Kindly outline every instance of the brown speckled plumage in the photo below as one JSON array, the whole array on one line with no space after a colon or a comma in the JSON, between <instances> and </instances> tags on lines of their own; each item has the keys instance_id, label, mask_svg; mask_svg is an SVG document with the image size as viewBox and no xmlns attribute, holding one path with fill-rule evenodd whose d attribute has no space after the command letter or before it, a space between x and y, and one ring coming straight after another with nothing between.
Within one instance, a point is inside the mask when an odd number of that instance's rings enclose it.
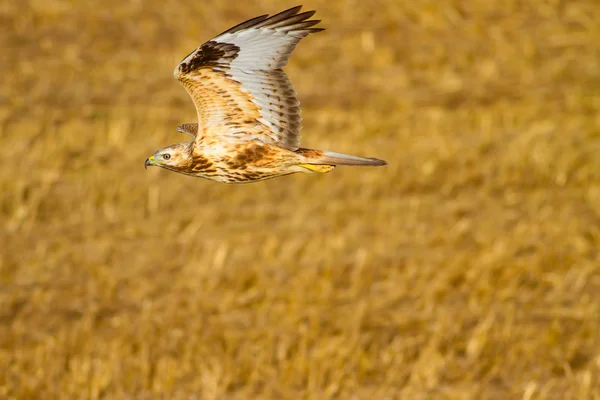
<instances>
[{"instance_id":1,"label":"brown speckled plumage","mask_svg":"<svg viewBox=\"0 0 600 400\"><path fill-rule=\"evenodd\" d=\"M315 11L301 12L298 6L270 17L266 15L254 18L229 29L190 53L175 69L174 74L192 98L197 112L198 122L179 125L177 130L193 137L195 141L176 144L159 150L146 161L146 166L154 165L176 172L227 183L241 183L258 181L297 172L327 172L337 165L385 165L384 161L310 149L299 148L301 121L299 103L291 83L282 69L299 40L322 29L312 27L321 21L310 19Z\"/></svg>"}]
</instances>

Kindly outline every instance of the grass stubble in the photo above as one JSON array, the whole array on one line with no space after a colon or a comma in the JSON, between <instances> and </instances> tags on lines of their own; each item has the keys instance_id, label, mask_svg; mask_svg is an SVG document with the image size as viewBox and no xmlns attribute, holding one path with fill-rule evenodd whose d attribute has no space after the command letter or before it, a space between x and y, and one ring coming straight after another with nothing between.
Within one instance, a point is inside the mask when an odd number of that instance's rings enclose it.
<instances>
[{"instance_id":1,"label":"grass stubble","mask_svg":"<svg viewBox=\"0 0 600 400\"><path fill-rule=\"evenodd\" d=\"M196 117L191 101L170 74L176 63L196 45L244 19L296 5L269 0L235 3L215 2L106 1L102 4L63 0L21 2L10 0L0 4L3 56L0 101L2 164L0 171L0 398L245 399L249 398L438 399L600 399L600 334L600 5L593 0L509 2L470 0L389 2L311 1L304 8L317 9L326 31L303 40L287 68L304 107L304 145L386 159L391 165L376 169L339 168L324 176L297 175L251 185L228 186L143 167L144 159L158 148L184 139L173 128Z\"/></svg>"}]
</instances>

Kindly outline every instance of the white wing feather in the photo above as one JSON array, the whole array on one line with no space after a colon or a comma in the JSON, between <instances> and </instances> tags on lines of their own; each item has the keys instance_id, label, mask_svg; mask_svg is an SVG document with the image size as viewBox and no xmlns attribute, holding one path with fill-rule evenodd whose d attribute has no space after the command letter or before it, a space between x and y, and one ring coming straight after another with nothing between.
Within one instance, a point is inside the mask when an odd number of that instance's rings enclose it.
<instances>
[{"instance_id":1,"label":"white wing feather","mask_svg":"<svg viewBox=\"0 0 600 400\"><path fill-rule=\"evenodd\" d=\"M178 76L180 65L190 64L202 49L210 44L226 44L235 46L236 53L222 60L222 68L229 78L239 83L242 89L251 95L251 101L258 106L261 117L256 120L269 129L271 138L280 146L295 151L299 146L301 122L299 102L290 80L282 69L287 64L290 54L301 39L312 33L323 29L311 27L321 21L308 19L315 13L312 11L298 13L302 7L298 6L270 17L266 16L257 17L238 25L219 35L196 50L186 57L174 72ZM223 118L223 115L215 115L216 118Z\"/></svg>"}]
</instances>

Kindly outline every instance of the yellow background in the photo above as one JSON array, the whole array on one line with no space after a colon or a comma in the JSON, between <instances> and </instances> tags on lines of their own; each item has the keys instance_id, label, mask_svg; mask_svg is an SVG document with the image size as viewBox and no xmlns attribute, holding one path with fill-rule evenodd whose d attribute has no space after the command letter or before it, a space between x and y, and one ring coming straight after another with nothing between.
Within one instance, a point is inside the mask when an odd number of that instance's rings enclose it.
<instances>
[{"instance_id":1,"label":"yellow background","mask_svg":"<svg viewBox=\"0 0 600 400\"><path fill-rule=\"evenodd\" d=\"M326 175L296 175L249 185L225 185L142 166L156 149L187 139L175 131L177 124L194 121L195 111L184 89L171 77L175 65L198 45L241 21L297 5L286 1L133 1L3 0L0 4L0 50L0 398L213 399L600 399L600 3L594 0L309 1L326 30L300 42L287 69L303 106L303 146L385 159L390 165L382 168L340 167Z\"/></svg>"}]
</instances>

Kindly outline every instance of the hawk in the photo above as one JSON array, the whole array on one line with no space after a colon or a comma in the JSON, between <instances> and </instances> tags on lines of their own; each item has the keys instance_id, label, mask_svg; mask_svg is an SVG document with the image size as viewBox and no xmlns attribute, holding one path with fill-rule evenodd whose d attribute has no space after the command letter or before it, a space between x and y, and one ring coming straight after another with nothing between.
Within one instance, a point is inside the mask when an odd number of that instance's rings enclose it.
<instances>
[{"instance_id":1,"label":"hawk","mask_svg":"<svg viewBox=\"0 0 600 400\"><path fill-rule=\"evenodd\" d=\"M311 173L327 173L338 165L375 166L387 165L385 161L374 158L366 158L326 151L303 148L299 146L301 123L299 102L289 79L283 70L291 53L300 40L312 33L324 30L313 27L321 21L310 19L316 11L300 12L301 5L271 16L265 15L254 18L235 26L203 44L184 58L174 71L174 76L184 87L192 99L196 109L198 122L182 124L176 130L192 137L193 141L176 144L157 151L145 161L145 167L156 166L179 173L225 183L243 183L259 181L298 172Z\"/></svg>"}]
</instances>

